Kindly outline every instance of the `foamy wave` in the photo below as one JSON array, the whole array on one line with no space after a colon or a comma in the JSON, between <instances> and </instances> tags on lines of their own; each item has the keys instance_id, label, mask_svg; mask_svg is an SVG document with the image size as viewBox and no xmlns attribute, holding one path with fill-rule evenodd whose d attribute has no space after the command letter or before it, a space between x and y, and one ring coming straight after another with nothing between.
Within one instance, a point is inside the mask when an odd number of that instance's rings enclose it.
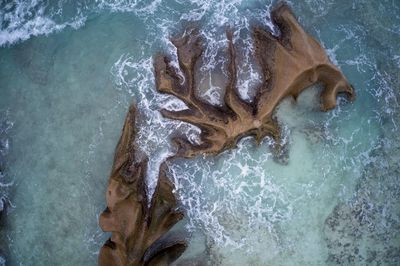
<instances>
[{"instance_id":1,"label":"foamy wave","mask_svg":"<svg viewBox=\"0 0 400 266\"><path fill-rule=\"evenodd\" d=\"M99 8L102 9L107 9L116 12L133 12L140 15L147 15L152 14L157 11L157 9L163 1L161 0L150 1L150 3L146 3L149 1L131 0L97 0L96 3L97 3Z\"/></svg>"},{"instance_id":2,"label":"foamy wave","mask_svg":"<svg viewBox=\"0 0 400 266\"><path fill-rule=\"evenodd\" d=\"M209 241L221 248L228 247L235 249L240 249L244 252L252 252L254 238L248 236L249 228L265 228L272 236L276 237L276 224L289 219L293 210L291 204L290 194L285 192L285 188L272 181L271 175L265 172L262 166L263 162L271 160L272 154L265 149L268 144L263 145L263 153L258 157L253 157L254 142L248 138L240 142L237 149L224 153L216 158L198 159L171 165L171 171L175 180L176 188L189 218L188 230L194 230L199 228L209 237Z\"/></svg>"},{"instance_id":3,"label":"foamy wave","mask_svg":"<svg viewBox=\"0 0 400 266\"><path fill-rule=\"evenodd\" d=\"M129 0L107 0L83 2L65 3L64 1L50 2L39 0L26 1L22 0L15 0L10 3L4 3L0 2L0 46L8 46L28 39L34 36L44 35L48 35L52 33L59 32L68 27L75 29L82 27L85 23L89 15L98 13L102 11L121 12L131 12L137 15L146 17L156 12L163 0L158 0L147 3L149 1ZM69 10L64 12L64 9Z\"/></svg>"},{"instance_id":4,"label":"foamy wave","mask_svg":"<svg viewBox=\"0 0 400 266\"><path fill-rule=\"evenodd\" d=\"M0 4L0 46L7 46L22 41L26 40L33 36L46 35L63 30L64 28L69 27L76 29L80 27L85 23L86 17L81 14L79 9L76 16L63 23L56 23L53 17L63 11L59 10L53 14L46 14L47 3L37 0L30 1L16 0L7 4Z\"/></svg>"}]
</instances>

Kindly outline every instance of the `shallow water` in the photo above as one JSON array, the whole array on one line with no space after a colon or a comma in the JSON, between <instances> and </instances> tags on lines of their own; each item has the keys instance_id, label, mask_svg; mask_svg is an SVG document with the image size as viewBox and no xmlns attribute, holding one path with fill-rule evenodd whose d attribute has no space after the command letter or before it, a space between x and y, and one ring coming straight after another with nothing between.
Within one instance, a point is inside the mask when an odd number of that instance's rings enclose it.
<instances>
[{"instance_id":1,"label":"shallow water","mask_svg":"<svg viewBox=\"0 0 400 266\"><path fill-rule=\"evenodd\" d=\"M165 136L182 131L193 141L197 140L198 129L186 124L161 118L157 110L161 107L177 109L186 107L175 99L155 93L152 69L152 57L156 51L165 51L174 57L175 52L167 37L178 33L188 24L201 26L207 49L199 77L202 90L198 93L206 100L218 105L222 94L225 39L224 32L226 26L233 27L240 57L240 91L243 98L251 101L259 76L251 54L250 24L255 23L272 28L269 18L270 2L252 0L213 1L209 0L173 1L62 1L49 3L34 1L0 1L0 208L6 207L5 215L1 215L0 254L8 265L95 265L99 248L107 237L97 226L98 215L105 207L104 193L115 147L127 108L134 101L140 110L138 144L151 157L148 183L150 190L154 187L158 163L174 151ZM178 262L183 265L194 259L213 265L400 265L400 140L398 133L400 122L399 110L400 66L400 1L353 1L309 0L291 2L294 11L305 28L322 42L333 61L338 64L355 88L358 97L353 104L340 97L338 108L323 114L318 109L318 85L304 92L295 103L288 98L279 106L276 114L284 132L284 152L279 159L274 158L270 148L271 140L267 139L258 147L251 138L242 139L237 148L217 156L176 161L171 165L170 176L176 183L177 194L186 213L184 225L191 238L189 248Z\"/></svg>"}]
</instances>

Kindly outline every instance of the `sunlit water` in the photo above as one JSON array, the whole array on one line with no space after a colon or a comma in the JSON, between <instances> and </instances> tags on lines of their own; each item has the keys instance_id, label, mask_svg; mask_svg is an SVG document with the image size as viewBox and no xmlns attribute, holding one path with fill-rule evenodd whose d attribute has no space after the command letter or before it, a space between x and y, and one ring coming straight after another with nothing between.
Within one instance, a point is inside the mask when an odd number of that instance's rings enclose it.
<instances>
[{"instance_id":1,"label":"sunlit water","mask_svg":"<svg viewBox=\"0 0 400 266\"><path fill-rule=\"evenodd\" d=\"M155 93L152 69L152 56L161 50L175 57L175 51L167 37L182 31L187 24L200 26L207 45L203 65L199 74L201 97L215 104L221 103L226 43L224 32L227 25L233 28L240 58L239 84L242 97L251 101L260 78L251 54L250 25L257 23L273 29L269 17L270 1L159 0L155 1L37 1L0 1L0 210L5 209L0 219L0 264L15 265L96 265L98 250L108 236L97 227L98 215L105 207L104 191L124 116L130 103L135 102L140 110L138 145L151 157L148 183L149 189L153 189L159 163L174 151L166 136L183 131L193 142L197 141L198 129L187 124L163 119L157 111L161 107L172 109L186 108L180 101ZM286 150L277 160L270 149L271 140L267 139L258 147L251 138L242 139L237 148L215 156L170 162L170 177L175 181L177 195L186 214L183 224L191 238L189 248L178 263L186 266L189 260L218 265L400 265L400 139L398 135L400 124L399 106L400 72L400 2L396 0L378 1L352 1L308 0L290 2L305 29L321 41L333 61L338 64L356 89L357 99L353 104L340 97L338 108L323 114L318 109L318 86L312 88L301 95L296 103L287 98L278 108L276 113L284 134L282 142Z\"/></svg>"}]
</instances>

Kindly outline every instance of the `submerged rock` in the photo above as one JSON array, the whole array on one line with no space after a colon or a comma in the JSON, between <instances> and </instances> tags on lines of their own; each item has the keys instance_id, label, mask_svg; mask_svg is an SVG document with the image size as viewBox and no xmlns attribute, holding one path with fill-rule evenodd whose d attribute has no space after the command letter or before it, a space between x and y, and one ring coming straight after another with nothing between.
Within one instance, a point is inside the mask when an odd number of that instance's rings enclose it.
<instances>
[{"instance_id":1,"label":"submerged rock","mask_svg":"<svg viewBox=\"0 0 400 266\"><path fill-rule=\"evenodd\" d=\"M326 219L324 225L324 231L325 239L328 249L328 254L327 265L399 265L400 259L400 249L399 245L400 229L399 217L400 199L400 189L398 178L400 173L398 164L399 156L399 148L400 144L394 142L387 148L383 142L370 152L368 156L374 163L367 164L351 199L345 202L338 203Z\"/></svg>"},{"instance_id":2,"label":"submerged rock","mask_svg":"<svg viewBox=\"0 0 400 266\"><path fill-rule=\"evenodd\" d=\"M186 138L176 137L174 141L178 147L177 156L192 157L201 154L217 154L236 145L237 141L243 137L253 135L258 143L267 135L279 139L280 131L274 115L275 108L285 97L292 96L295 100L303 90L318 82L325 86L320 96L321 102L320 108L323 112L336 107L336 97L338 93L345 93L350 99L354 99L354 92L352 87L338 68L331 63L323 47L311 36L304 31L287 5L281 3L272 12L271 16L274 23L280 30L280 36L275 36L270 32L260 27L253 27L254 53L261 68L262 80L253 103L248 103L239 97L237 82L237 76L236 53L232 38L232 33L227 30L229 60L228 67L228 80L225 88L224 103L223 107L214 106L199 99L196 95L196 86L195 77L196 65L203 52L202 41L196 30L187 31L182 37L171 39L177 50L179 65L183 78L174 67L169 58L164 55L156 56L154 63L156 85L159 92L173 95L181 100L187 105L188 109L177 111L162 110L163 117L180 120L193 124L202 130L200 145L192 144Z\"/></svg>"}]
</instances>

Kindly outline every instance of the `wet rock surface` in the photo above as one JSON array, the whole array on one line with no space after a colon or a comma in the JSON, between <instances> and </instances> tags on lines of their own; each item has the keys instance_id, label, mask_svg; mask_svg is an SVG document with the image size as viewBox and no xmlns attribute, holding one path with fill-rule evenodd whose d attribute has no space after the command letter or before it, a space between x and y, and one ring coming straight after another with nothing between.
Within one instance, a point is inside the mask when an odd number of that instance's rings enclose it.
<instances>
[{"instance_id":1,"label":"wet rock surface","mask_svg":"<svg viewBox=\"0 0 400 266\"><path fill-rule=\"evenodd\" d=\"M253 28L254 53L261 68L262 82L257 91L254 102L249 103L240 98L238 93L237 80L236 52L231 31L227 30L229 64L227 68L228 80L225 88L224 103L222 107L212 105L199 99L196 94L196 86L195 73L203 52L202 41L195 29L187 30L183 36L171 40L177 50L179 65L179 70L173 66L168 56L158 55L154 62L156 85L159 92L172 95L183 101L189 108L179 111L169 111L165 109L161 111L164 117L180 120L190 123L200 128L202 132L200 137L203 142L199 145L194 145L184 138L177 136L174 140L178 148L177 157L191 157L201 154L217 154L236 145L237 141L246 136L254 136L258 143L267 135L279 140L280 132L279 127L274 115L275 108L283 99L290 96L296 99L303 90L316 83L322 83L324 88L320 96L320 110L325 111L336 107L336 98L339 93L345 93L349 99L354 99L354 92L352 87L339 69L331 63L324 49L313 37L306 33L296 19L289 7L285 4L279 4L271 13L272 21L280 31L280 36L275 36L269 31L257 26Z\"/></svg>"},{"instance_id":2,"label":"wet rock surface","mask_svg":"<svg viewBox=\"0 0 400 266\"><path fill-rule=\"evenodd\" d=\"M111 237L100 250L99 259L99 265L168 265L181 255L186 248L186 240L175 234L171 235L165 235L184 215L177 208L177 201L173 192L174 187L166 175L166 164L162 164L156 188L149 203L145 181L147 162L147 158L138 154L134 142L136 133L135 126L136 111L132 105L127 115L121 137L116 149L113 165L106 194L107 207L101 215L99 223L103 231L112 232Z\"/></svg>"}]
</instances>

